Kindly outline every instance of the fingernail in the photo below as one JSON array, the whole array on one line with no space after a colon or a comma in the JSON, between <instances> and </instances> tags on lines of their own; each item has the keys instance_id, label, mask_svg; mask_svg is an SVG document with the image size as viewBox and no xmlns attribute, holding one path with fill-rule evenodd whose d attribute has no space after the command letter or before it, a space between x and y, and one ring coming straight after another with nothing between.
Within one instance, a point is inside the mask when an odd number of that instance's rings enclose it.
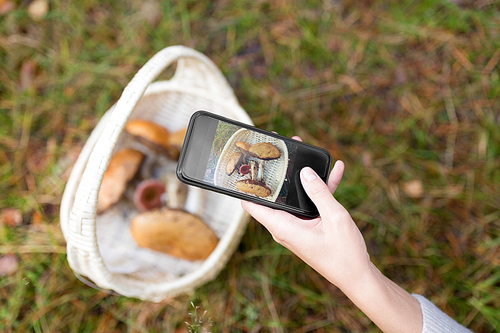
<instances>
[{"instance_id":1,"label":"fingernail","mask_svg":"<svg viewBox=\"0 0 500 333\"><path fill-rule=\"evenodd\" d=\"M302 169L302 174L304 179L309 182L315 180L317 177L316 173L309 167L306 167Z\"/></svg>"}]
</instances>

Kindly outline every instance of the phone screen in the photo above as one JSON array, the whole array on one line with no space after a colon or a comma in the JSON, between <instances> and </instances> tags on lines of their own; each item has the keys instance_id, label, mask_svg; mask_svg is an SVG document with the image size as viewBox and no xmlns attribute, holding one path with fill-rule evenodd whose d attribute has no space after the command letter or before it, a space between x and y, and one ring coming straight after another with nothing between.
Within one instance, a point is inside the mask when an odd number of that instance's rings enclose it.
<instances>
[{"instance_id":1,"label":"phone screen","mask_svg":"<svg viewBox=\"0 0 500 333\"><path fill-rule=\"evenodd\" d=\"M213 187L234 193L238 197L257 202L267 201L271 206L285 208L293 212L306 215L317 215L316 208L307 196L300 183L299 172L304 166L311 166L324 181L330 168L330 157L327 151L292 139L276 136L243 124L237 123L230 120L202 113L194 118L186 149L185 156L182 160L182 175L187 178L203 184L207 187Z\"/></svg>"}]
</instances>

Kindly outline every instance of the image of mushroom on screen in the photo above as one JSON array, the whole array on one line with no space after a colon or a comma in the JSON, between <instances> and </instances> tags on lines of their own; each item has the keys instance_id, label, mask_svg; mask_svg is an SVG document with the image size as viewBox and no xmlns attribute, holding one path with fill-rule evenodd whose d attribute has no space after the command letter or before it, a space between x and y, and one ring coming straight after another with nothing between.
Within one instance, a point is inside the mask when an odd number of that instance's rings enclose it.
<instances>
[{"instance_id":1,"label":"image of mushroom on screen","mask_svg":"<svg viewBox=\"0 0 500 333\"><path fill-rule=\"evenodd\" d=\"M296 146L279 139L257 132L219 121L207 165L204 181L217 186L271 201L284 204L287 198L290 175L296 150Z\"/></svg>"}]
</instances>

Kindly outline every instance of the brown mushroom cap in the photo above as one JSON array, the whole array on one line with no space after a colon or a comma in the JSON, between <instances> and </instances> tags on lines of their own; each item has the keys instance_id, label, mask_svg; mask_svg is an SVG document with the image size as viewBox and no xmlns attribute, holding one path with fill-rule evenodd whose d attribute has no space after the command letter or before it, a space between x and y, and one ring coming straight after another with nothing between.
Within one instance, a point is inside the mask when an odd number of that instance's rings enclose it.
<instances>
[{"instance_id":1,"label":"brown mushroom cap","mask_svg":"<svg viewBox=\"0 0 500 333\"><path fill-rule=\"evenodd\" d=\"M243 141L239 141L235 143L235 146L239 149L244 153L248 155L254 156L249 151L251 146L253 146L248 143Z\"/></svg>"},{"instance_id":2,"label":"brown mushroom cap","mask_svg":"<svg viewBox=\"0 0 500 333\"><path fill-rule=\"evenodd\" d=\"M244 179L246 180L241 180L237 182L236 181L237 188L241 191L259 196L260 197L264 197L264 198L270 195L271 193L271 189L261 182L249 179Z\"/></svg>"},{"instance_id":3,"label":"brown mushroom cap","mask_svg":"<svg viewBox=\"0 0 500 333\"><path fill-rule=\"evenodd\" d=\"M128 122L125 126L125 130L145 145L157 152L164 154L170 157L175 158L175 154L172 150L172 148L169 142L170 133L167 129L162 126L150 121L140 119L136 119Z\"/></svg>"},{"instance_id":4,"label":"brown mushroom cap","mask_svg":"<svg viewBox=\"0 0 500 333\"><path fill-rule=\"evenodd\" d=\"M182 148L182 146L184 142L184 138L186 137L187 127L173 133L170 136L170 145L180 148Z\"/></svg>"},{"instance_id":5,"label":"brown mushroom cap","mask_svg":"<svg viewBox=\"0 0 500 333\"><path fill-rule=\"evenodd\" d=\"M142 213L136 216L132 221L130 226L132 235L139 246L166 253L182 258L190 260L202 260L208 257L217 245L218 239L213 230L209 227L198 217L182 210L163 209Z\"/></svg>"},{"instance_id":6,"label":"brown mushroom cap","mask_svg":"<svg viewBox=\"0 0 500 333\"><path fill-rule=\"evenodd\" d=\"M251 146L249 150L250 153L259 158L262 159L268 160L269 159L275 159L280 157L281 156L280 152L278 148L272 144L267 142L261 142L263 143L258 143Z\"/></svg>"},{"instance_id":7,"label":"brown mushroom cap","mask_svg":"<svg viewBox=\"0 0 500 333\"><path fill-rule=\"evenodd\" d=\"M226 173L227 175L231 175L234 171L236 168L238 164L242 159L243 155L241 152L234 152L230 157L226 166Z\"/></svg>"},{"instance_id":8,"label":"brown mushroom cap","mask_svg":"<svg viewBox=\"0 0 500 333\"><path fill-rule=\"evenodd\" d=\"M180 155L184 140L187 131L187 127L178 131L171 133L169 137L168 142L169 146L166 148L168 152L167 155L171 158L177 161Z\"/></svg>"},{"instance_id":9,"label":"brown mushroom cap","mask_svg":"<svg viewBox=\"0 0 500 333\"><path fill-rule=\"evenodd\" d=\"M126 148L119 151L113 155L106 171L103 177L98 197L97 208L97 213L101 213L119 200L125 191L127 183L132 179L137 172L144 158L144 154L136 150L128 148Z\"/></svg>"}]
</instances>

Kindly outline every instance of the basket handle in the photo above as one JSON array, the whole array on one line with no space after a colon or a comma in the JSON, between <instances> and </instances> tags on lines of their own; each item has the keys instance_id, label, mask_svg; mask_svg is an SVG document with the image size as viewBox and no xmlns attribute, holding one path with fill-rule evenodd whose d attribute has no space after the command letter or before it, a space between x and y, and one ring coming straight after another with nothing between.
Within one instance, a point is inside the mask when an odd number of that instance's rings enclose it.
<instances>
[{"instance_id":1,"label":"basket handle","mask_svg":"<svg viewBox=\"0 0 500 333\"><path fill-rule=\"evenodd\" d=\"M213 83L211 89L217 89L217 96L235 98L232 90L220 71L207 56L185 46L171 46L160 51L151 58L136 74L124 90L120 98L113 109L107 122L91 153L75 194L74 202L69 217L68 230L68 247L73 247L72 251L68 251L68 260L71 266L82 273L78 256L97 259L93 263L100 267L94 267L106 275L108 282L112 277L112 273L107 270L99 254L97 241L95 221L98 194L104 173L108 166L111 156L121 132L131 113L149 85L164 69L176 61L178 65L174 76L171 80L180 84L185 83L189 79L200 77ZM87 269L95 270L87 266Z\"/></svg>"}]
</instances>

